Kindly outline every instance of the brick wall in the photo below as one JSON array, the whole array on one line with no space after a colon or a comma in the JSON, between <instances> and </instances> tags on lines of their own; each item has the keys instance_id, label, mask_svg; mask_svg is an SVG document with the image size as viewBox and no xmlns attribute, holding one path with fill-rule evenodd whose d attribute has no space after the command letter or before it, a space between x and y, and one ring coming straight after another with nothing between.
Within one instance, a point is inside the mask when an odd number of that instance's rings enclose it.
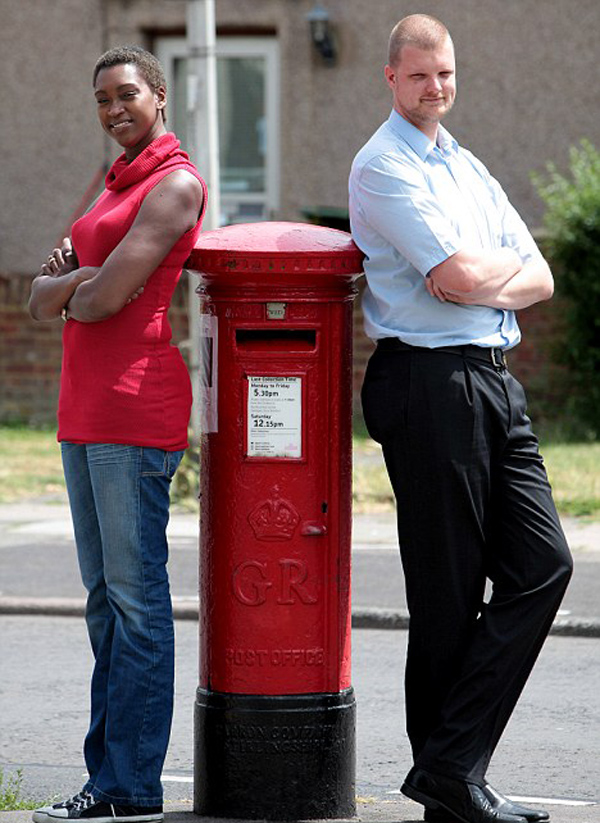
<instances>
[{"instance_id":1,"label":"brick wall","mask_svg":"<svg viewBox=\"0 0 600 823\"><path fill-rule=\"evenodd\" d=\"M521 343L508 355L510 369L525 387L529 403L530 414L536 423L555 420L566 412L570 384L568 370L556 363L556 354L564 328L564 302L556 295L551 302L541 303L518 312L518 319L522 333Z\"/></svg>"},{"instance_id":2,"label":"brick wall","mask_svg":"<svg viewBox=\"0 0 600 823\"><path fill-rule=\"evenodd\" d=\"M359 293L354 301L353 312L354 331L353 364L353 410L355 414L361 413L360 392L366 366L369 358L375 347L372 341L364 334L361 304L365 281L364 276L358 281Z\"/></svg>"},{"instance_id":3,"label":"brick wall","mask_svg":"<svg viewBox=\"0 0 600 823\"><path fill-rule=\"evenodd\" d=\"M551 302L538 304L518 313L518 320L522 333L522 342L508 354L510 371L523 383L526 390L530 407L537 420L552 418L564 405L567 376L565 369L552 362L552 350L557 344L557 338L562 328L561 319L564 315L559 298L555 297ZM360 412L360 390L367 362L374 348L372 341L366 337L362 329L361 299L365 281L363 277L359 282L359 292L354 305L354 413Z\"/></svg>"},{"instance_id":4,"label":"brick wall","mask_svg":"<svg viewBox=\"0 0 600 823\"><path fill-rule=\"evenodd\" d=\"M31 277L23 275L0 275L0 421L29 421L34 424L54 421L60 366L62 321L58 320L51 323L36 323L30 318L26 308L29 295Z\"/></svg>"},{"instance_id":5,"label":"brick wall","mask_svg":"<svg viewBox=\"0 0 600 823\"><path fill-rule=\"evenodd\" d=\"M54 423L60 371L62 320L44 323L32 321L26 309L31 277L22 275L0 276L0 422L27 421L33 424ZM555 340L561 314L560 303L556 299L550 303L540 304L519 313L519 320L523 333L523 341L509 356L511 371L525 384L531 405L537 416L550 417L563 398L564 371L550 362L550 349ZM360 412L360 389L366 364L374 346L363 333L359 294L354 304L354 412ZM170 313L174 342L179 343L188 337L187 310L187 282L185 273L175 293ZM360 291L365 283L361 278Z\"/></svg>"},{"instance_id":6,"label":"brick wall","mask_svg":"<svg viewBox=\"0 0 600 823\"><path fill-rule=\"evenodd\" d=\"M60 374L61 352L61 340L63 321L59 319L51 322L36 322L31 319L27 310L27 304L30 290L31 276L19 274L5 275L0 273L0 422L28 422L34 425L55 423ZM178 343L187 336L187 280L182 279L174 295L170 314L174 342Z\"/></svg>"}]
</instances>

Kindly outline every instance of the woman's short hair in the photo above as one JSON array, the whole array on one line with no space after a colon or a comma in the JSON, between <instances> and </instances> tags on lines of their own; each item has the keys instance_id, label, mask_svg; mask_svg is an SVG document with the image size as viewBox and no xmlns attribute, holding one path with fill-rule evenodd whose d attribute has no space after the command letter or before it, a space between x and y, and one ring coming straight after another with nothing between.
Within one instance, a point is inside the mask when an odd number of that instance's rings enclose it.
<instances>
[{"instance_id":1,"label":"woman's short hair","mask_svg":"<svg viewBox=\"0 0 600 823\"><path fill-rule=\"evenodd\" d=\"M133 45L114 47L105 53L97 60L93 73L93 84L95 85L98 74L103 69L125 64L134 64L149 86L154 92L160 87L166 88L166 80L162 66L155 56L141 47Z\"/></svg>"}]
</instances>

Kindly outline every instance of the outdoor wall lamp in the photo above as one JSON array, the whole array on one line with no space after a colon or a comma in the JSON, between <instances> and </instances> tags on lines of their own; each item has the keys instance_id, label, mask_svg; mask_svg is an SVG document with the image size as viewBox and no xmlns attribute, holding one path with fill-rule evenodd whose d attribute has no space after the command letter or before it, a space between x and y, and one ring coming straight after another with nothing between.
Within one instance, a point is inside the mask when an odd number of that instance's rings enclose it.
<instances>
[{"instance_id":1,"label":"outdoor wall lamp","mask_svg":"<svg viewBox=\"0 0 600 823\"><path fill-rule=\"evenodd\" d=\"M329 65L334 65L336 57L336 51L331 30L330 23L329 12L321 5L317 2L312 10L305 16L310 26L311 38L314 46L324 62Z\"/></svg>"}]
</instances>

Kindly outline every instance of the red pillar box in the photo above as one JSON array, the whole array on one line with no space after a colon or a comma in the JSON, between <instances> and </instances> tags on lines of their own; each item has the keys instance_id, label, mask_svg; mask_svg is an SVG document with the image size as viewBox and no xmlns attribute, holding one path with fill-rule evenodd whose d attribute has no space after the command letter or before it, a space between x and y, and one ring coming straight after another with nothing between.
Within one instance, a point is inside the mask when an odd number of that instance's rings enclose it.
<instances>
[{"instance_id":1,"label":"red pillar box","mask_svg":"<svg viewBox=\"0 0 600 823\"><path fill-rule=\"evenodd\" d=\"M201 446L200 676L195 715L195 812L206 815L250 819L303 819L347 817L355 814L355 703L350 674L351 423L352 395L352 304L356 291L354 283L362 269L362 255L345 232L306 224L260 223L225 227L202 235L187 265L200 273L203 431Z\"/></svg>"}]
</instances>

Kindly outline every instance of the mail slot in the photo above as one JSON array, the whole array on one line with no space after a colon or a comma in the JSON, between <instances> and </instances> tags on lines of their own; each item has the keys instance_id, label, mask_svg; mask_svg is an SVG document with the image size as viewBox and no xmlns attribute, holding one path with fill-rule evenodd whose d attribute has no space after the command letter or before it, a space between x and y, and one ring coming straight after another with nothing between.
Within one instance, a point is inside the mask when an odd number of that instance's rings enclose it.
<instances>
[{"instance_id":1,"label":"mail slot","mask_svg":"<svg viewBox=\"0 0 600 823\"><path fill-rule=\"evenodd\" d=\"M307 330L283 329L237 329L236 334L236 343L238 348L247 351L261 351L271 353L275 351L289 351L293 352L304 351L314 351L316 344L316 331L311 329Z\"/></svg>"}]
</instances>

